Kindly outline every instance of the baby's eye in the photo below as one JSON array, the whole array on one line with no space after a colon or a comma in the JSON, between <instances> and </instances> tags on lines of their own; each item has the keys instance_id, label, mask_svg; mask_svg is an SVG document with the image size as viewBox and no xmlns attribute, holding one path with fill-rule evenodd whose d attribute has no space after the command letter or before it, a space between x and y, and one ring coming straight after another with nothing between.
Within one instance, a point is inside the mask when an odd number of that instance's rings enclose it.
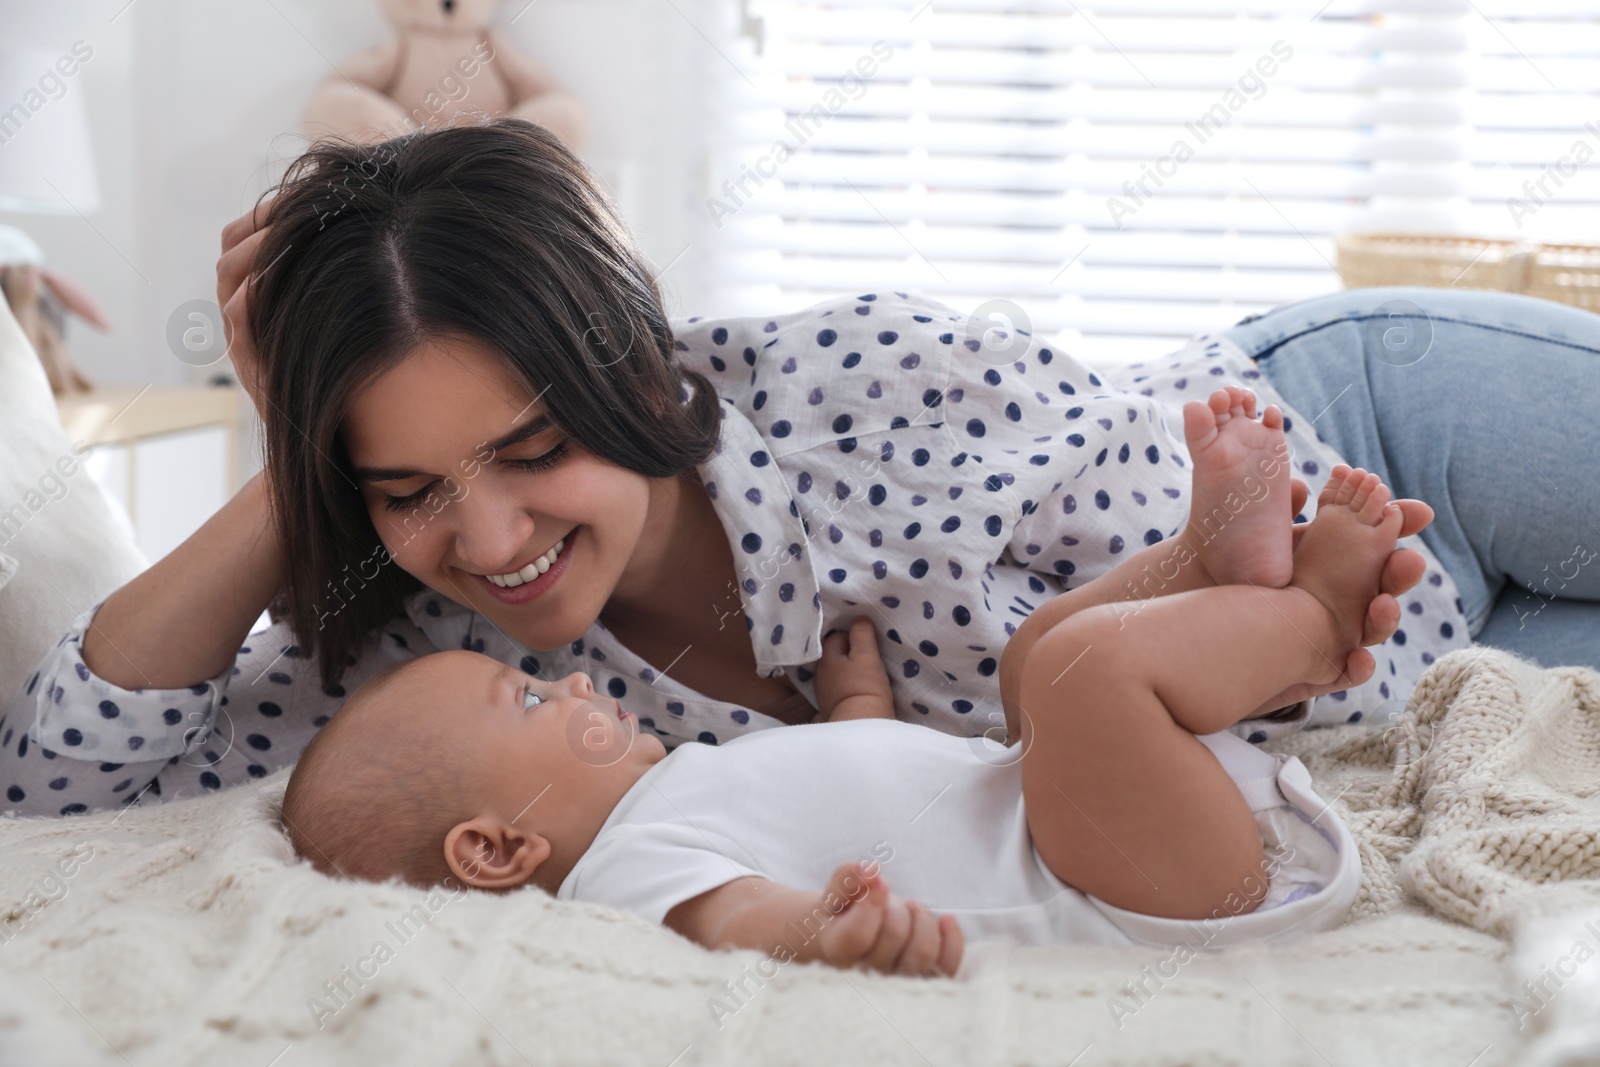
<instances>
[{"instance_id":1,"label":"baby's eye","mask_svg":"<svg viewBox=\"0 0 1600 1067\"><path fill-rule=\"evenodd\" d=\"M524 709L526 709L542 702L542 698L530 690L525 690Z\"/></svg>"}]
</instances>

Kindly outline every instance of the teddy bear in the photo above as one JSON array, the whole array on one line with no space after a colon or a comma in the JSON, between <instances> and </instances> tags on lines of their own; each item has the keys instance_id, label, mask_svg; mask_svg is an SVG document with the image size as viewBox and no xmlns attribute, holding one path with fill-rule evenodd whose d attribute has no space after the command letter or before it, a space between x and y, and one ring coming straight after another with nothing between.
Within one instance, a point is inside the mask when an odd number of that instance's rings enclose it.
<instances>
[{"instance_id":1,"label":"teddy bear","mask_svg":"<svg viewBox=\"0 0 1600 1067\"><path fill-rule=\"evenodd\" d=\"M94 387L71 358L64 343L67 313L74 313L102 332L110 330L110 324L86 291L56 271L44 267L41 249L24 232L8 226L0 226L0 293L44 367L51 389L58 396L89 391Z\"/></svg>"},{"instance_id":2,"label":"teddy bear","mask_svg":"<svg viewBox=\"0 0 1600 1067\"><path fill-rule=\"evenodd\" d=\"M397 31L397 38L349 59L317 87L303 114L307 134L314 140L332 134L362 143L374 143L427 126L445 125L465 114L520 117L546 127L575 152L581 148L587 129L586 114L575 97L559 88L547 72L510 43L505 35L488 27L499 0L379 0L379 7Z\"/></svg>"}]
</instances>

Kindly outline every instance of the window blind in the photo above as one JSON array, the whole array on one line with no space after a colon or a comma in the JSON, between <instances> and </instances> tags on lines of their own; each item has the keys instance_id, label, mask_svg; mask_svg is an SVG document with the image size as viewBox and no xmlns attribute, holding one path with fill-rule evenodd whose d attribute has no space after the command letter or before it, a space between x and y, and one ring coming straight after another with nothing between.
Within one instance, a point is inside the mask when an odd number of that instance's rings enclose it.
<instances>
[{"instance_id":1,"label":"window blind","mask_svg":"<svg viewBox=\"0 0 1600 1067\"><path fill-rule=\"evenodd\" d=\"M1600 5L1549 0L1238 0L1132 0L1087 4L1063 0L748 0L739 47L727 56L704 202L714 250L710 282L725 314L794 309L839 292L883 287L922 290L965 312L993 299L1013 301L1031 327L1101 363L1159 356L1196 332L1338 287L1334 233L1404 231L1582 241L1600 238L1600 92Z\"/></svg>"}]
</instances>

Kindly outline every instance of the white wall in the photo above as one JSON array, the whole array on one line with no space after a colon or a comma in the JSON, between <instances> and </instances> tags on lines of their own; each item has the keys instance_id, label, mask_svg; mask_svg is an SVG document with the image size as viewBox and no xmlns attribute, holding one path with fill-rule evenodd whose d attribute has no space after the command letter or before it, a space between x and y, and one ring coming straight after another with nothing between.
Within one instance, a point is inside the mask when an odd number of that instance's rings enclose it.
<instances>
[{"instance_id":1,"label":"white wall","mask_svg":"<svg viewBox=\"0 0 1600 1067\"><path fill-rule=\"evenodd\" d=\"M0 37L65 52L76 39L90 44L95 56L69 84L88 108L103 206L89 217L0 214L0 222L25 229L43 246L48 262L84 286L106 310L115 330L103 336L80 324L69 336L70 348L92 378L105 383L200 384L210 372L195 370L173 356L166 342L167 319L181 303L214 297L214 268L221 226L244 211L305 145L294 131L309 93L340 59L382 41L391 32L369 0L155 0L36 3L0 0ZM737 17L731 0L537 0L508 27L526 0L508 0L497 23L585 101L594 128L584 157L613 194L646 255L660 267L690 248L662 279L671 314L699 313L707 296L700 272L705 263L705 88L721 60L698 31L725 43Z\"/></svg>"}]
</instances>

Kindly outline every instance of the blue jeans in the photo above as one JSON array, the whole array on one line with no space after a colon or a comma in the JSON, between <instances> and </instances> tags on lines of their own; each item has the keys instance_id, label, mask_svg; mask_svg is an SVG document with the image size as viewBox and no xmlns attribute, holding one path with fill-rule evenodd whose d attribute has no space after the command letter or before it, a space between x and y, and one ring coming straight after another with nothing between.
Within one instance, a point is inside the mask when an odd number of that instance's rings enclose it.
<instances>
[{"instance_id":1,"label":"blue jeans","mask_svg":"<svg viewBox=\"0 0 1600 1067\"><path fill-rule=\"evenodd\" d=\"M1421 498L1436 510L1436 519L1420 536L1455 580L1473 638L1548 665L1600 666L1600 315L1545 300L1495 292L1412 287L1354 289L1286 305L1222 331L1256 361L1264 375L1348 463L1376 472L1401 496Z\"/></svg>"}]
</instances>

